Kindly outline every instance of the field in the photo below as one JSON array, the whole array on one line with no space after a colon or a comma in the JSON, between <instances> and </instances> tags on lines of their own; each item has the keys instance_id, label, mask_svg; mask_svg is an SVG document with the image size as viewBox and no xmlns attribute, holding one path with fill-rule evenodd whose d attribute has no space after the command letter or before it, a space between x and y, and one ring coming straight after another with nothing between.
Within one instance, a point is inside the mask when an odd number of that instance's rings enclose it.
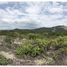
<instances>
[{"instance_id":1,"label":"field","mask_svg":"<svg viewBox=\"0 0 67 67\"><path fill-rule=\"evenodd\" d=\"M65 30L59 26L58 27L48 28L42 28L38 29L26 30L27 29L23 30L22 29L8 30L1 30L0 33L0 56L1 54L0 59L0 65L66 65L67 63L67 30ZM57 30L54 30L55 29Z\"/></svg>"}]
</instances>

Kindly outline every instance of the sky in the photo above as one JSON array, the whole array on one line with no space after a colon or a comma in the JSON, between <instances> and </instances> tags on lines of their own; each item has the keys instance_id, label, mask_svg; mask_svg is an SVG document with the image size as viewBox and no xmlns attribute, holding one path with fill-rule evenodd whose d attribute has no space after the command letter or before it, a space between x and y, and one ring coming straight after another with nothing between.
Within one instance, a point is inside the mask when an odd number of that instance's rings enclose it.
<instances>
[{"instance_id":1,"label":"sky","mask_svg":"<svg viewBox=\"0 0 67 67\"><path fill-rule=\"evenodd\" d=\"M43 27L51 27L60 25L64 25L67 26L67 2L53 2L50 1L46 2L0 2L0 29L13 29L17 28L22 29L31 29Z\"/></svg>"}]
</instances>

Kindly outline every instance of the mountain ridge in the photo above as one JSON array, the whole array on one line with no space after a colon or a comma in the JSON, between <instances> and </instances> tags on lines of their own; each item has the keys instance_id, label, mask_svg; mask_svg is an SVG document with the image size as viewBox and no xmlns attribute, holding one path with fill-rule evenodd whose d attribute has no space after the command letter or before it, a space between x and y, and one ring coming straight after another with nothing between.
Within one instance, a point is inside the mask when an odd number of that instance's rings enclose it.
<instances>
[{"instance_id":1,"label":"mountain ridge","mask_svg":"<svg viewBox=\"0 0 67 67\"><path fill-rule=\"evenodd\" d=\"M63 25L57 25L59 26L47 27L43 27L31 29L23 29L19 28L11 29L4 29L9 31L10 30L33 30L44 29L54 29L52 28L56 29L54 28L59 29L59 28L62 29L67 30L67 26ZM0 30L2 30L1 28Z\"/></svg>"}]
</instances>

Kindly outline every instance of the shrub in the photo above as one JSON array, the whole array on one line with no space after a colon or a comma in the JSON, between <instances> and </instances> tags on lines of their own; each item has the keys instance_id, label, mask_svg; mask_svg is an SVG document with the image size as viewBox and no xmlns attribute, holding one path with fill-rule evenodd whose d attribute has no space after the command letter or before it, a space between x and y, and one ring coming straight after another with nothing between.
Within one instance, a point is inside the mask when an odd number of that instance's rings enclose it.
<instances>
[{"instance_id":1,"label":"shrub","mask_svg":"<svg viewBox=\"0 0 67 67\"><path fill-rule=\"evenodd\" d=\"M64 46L64 41L63 37L59 37L51 40L50 41L48 44L49 44L48 47L52 49L58 49Z\"/></svg>"},{"instance_id":2,"label":"shrub","mask_svg":"<svg viewBox=\"0 0 67 67\"><path fill-rule=\"evenodd\" d=\"M64 52L66 52L67 54L67 47L62 47L64 48L60 48L59 51Z\"/></svg>"},{"instance_id":3,"label":"shrub","mask_svg":"<svg viewBox=\"0 0 67 67\"><path fill-rule=\"evenodd\" d=\"M32 49L32 45L30 44L26 45L22 45L22 46L17 48L16 50L16 54L22 56L22 55L26 55L30 54L30 53Z\"/></svg>"},{"instance_id":4,"label":"shrub","mask_svg":"<svg viewBox=\"0 0 67 67\"><path fill-rule=\"evenodd\" d=\"M60 36L60 37L57 38L57 44L58 42L57 48L61 48L66 46L66 44L64 44L64 38Z\"/></svg>"},{"instance_id":5,"label":"shrub","mask_svg":"<svg viewBox=\"0 0 67 67\"><path fill-rule=\"evenodd\" d=\"M58 45L57 41L55 40L51 40L48 44L48 49L54 49L55 50L57 45Z\"/></svg>"},{"instance_id":6,"label":"shrub","mask_svg":"<svg viewBox=\"0 0 67 67\"><path fill-rule=\"evenodd\" d=\"M58 37L57 41L59 45L63 45L64 44L64 40L63 37L59 36L61 37Z\"/></svg>"},{"instance_id":7,"label":"shrub","mask_svg":"<svg viewBox=\"0 0 67 67\"><path fill-rule=\"evenodd\" d=\"M21 56L25 56L25 55L29 56L34 57L38 55L42 52L42 50L39 46L30 44L26 44L22 45L22 46L17 48L16 50L16 54L21 57Z\"/></svg>"},{"instance_id":8,"label":"shrub","mask_svg":"<svg viewBox=\"0 0 67 67\"><path fill-rule=\"evenodd\" d=\"M0 55L0 65L7 65L9 62L4 56Z\"/></svg>"},{"instance_id":9,"label":"shrub","mask_svg":"<svg viewBox=\"0 0 67 67\"><path fill-rule=\"evenodd\" d=\"M5 42L11 44L11 37L10 36L6 36Z\"/></svg>"},{"instance_id":10,"label":"shrub","mask_svg":"<svg viewBox=\"0 0 67 67\"><path fill-rule=\"evenodd\" d=\"M36 44L41 47L46 47L48 43L48 40L46 39L36 39Z\"/></svg>"},{"instance_id":11,"label":"shrub","mask_svg":"<svg viewBox=\"0 0 67 67\"><path fill-rule=\"evenodd\" d=\"M35 39L41 37L37 34L31 33L28 34L29 39Z\"/></svg>"},{"instance_id":12,"label":"shrub","mask_svg":"<svg viewBox=\"0 0 67 67\"><path fill-rule=\"evenodd\" d=\"M40 54L41 54L42 50L43 49L39 48L39 46L34 46L36 47L33 47L31 54L31 56L35 57L36 56Z\"/></svg>"}]
</instances>

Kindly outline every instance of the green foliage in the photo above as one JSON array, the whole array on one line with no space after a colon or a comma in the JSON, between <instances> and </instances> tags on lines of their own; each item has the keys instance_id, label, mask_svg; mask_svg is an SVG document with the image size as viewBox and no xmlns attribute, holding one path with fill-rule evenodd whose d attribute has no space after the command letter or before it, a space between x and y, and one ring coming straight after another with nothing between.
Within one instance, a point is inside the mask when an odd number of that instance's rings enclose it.
<instances>
[{"instance_id":1,"label":"green foliage","mask_svg":"<svg viewBox=\"0 0 67 67\"><path fill-rule=\"evenodd\" d=\"M5 40L5 42L9 43L10 45L11 43L11 37L9 36L7 36Z\"/></svg>"},{"instance_id":2,"label":"green foliage","mask_svg":"<svg viewBox=\"0 0 67 67\"><path fill-rule=\"evenodd\" d=\"M61 37L58 37L57 41L59 45L63 45L64 44L64 40L63 37L59 36Z\"/></svg>"},{"instance_id":3,"label":"green foliage","mask_svg":"<svg viewBox=\"0 0 67 67\"><path fill-rule=\"evenodd\" d=\"M9 62L4 56L0 55L0 65L7 65Z\"/></svg>"},{"instance_id":4,"label":"green foliage","mask_svg":"<svg viewBox=\"0 0 67 67\"><path fill-rule=\"evenodd\" d=\"M11 43L12 37L8 36L5 38L5 44L3 45L9 48L10 48L13 46L11 45L12 41Z\"/></svg>"},{"instance_id":5,"label":"green foliage","mask_svg":"<svg viewBox=\"0 0 67 67\"><path fill-rule=\"evenodd\" d=\"M64 44L64 40L63 37L59 36L60 37L50 40L48 44L49 44L48 47L51 47L55 49L58 49L65 46Z\"/></svg>"},{"instance_id":6,"label":"green foliage","mask_svg":"<svg viewBox=\"0 0 67 67\"><path fill-rule=\"evenodd\" d=\"M48 44L48 40L46 39L36 39L35 41L37 46L39 46L44 53L47 49Z\"/></svg>"},{"instance_id":7,"label":"green foliage","mask_svg":"<svg viewBox=\"0 0 67 67\"><path fill-rule=\"evenodd\" d=\"M48 44L48 49L56 49L56 47L58 44L56 40L50 40Z\"/></svg>"},{"instance_id":8,"label":"green foliage","mask_svg":"<svg viewBox=\"0 0 67 67\"><path fill-rule=\"evenodd\" d=\"M39 34L29 33L28 35L29 39L33 39L40 38L40 35Z\"/></svg>"},{"instance_id":9,"label":"green foliage","mask_svg":"<svg viewBox=\"0 0 67 67\"><path fill-rule=\"evenodd\" d=\"M61 29L53 31L52 30L54 29L50 28L52 29L47 28L43 29L45 28L41 29L31 30L21 30L17 29L9 31L0 31L1 36L2 35L5 35L6 36L5 43L4 45L10 49L11 48L12 50L15 46L16 50L16 54L20 56L26 56L24 55L35 57L43 53L43 54L47 52L49 50L59 50L61 48L67 47L67 31L59 30ZM16 44L13 44L13 39L16 38L14 39L19 38L19 41L22 41L22 44L18 45L19 44L14 45Z\"/></svg>"},{"instance_id":10,"label":"green foliage","mask_svg":"<svg viewBox=\"0 0 67 67\"><path fill-rule=\"evenodd\" d=\"M37 57L36 56L41 54L42 53L42 49L40 48L38 47L40 46L36 46L32 48L32 51L30 55L33 57Z\"/></svg>"},{"instance_id":11,"label":"green foliage","mask_svg":"<svg viewBox=\"0 0 67 67\"><path fill-rule=\"evenodd\" d=\"M66 52L67 54L67 47L62 47L64 48L60 48L59 51L64 52Z\"/></svg>"},{"instance_id":12,"label":"green foliage","mask_svg":"<svg viewBox=\"0 0 67 67\"><path fill-rule=\"evenodd\" d=\"M42 50L39 46L35 45L30 44L32 43L26 42L28 43L25 43L21 46L16 49L16 54L20 56L24 56L25 55L34 57L38 55L42 52Z\"/></svg>"},{"instance_id":13,"label":"green foliage","mask_svg":"<svg viewBox=\"0 0 67 67\"><path fill-rule=\"evenodd\" d=\"M32 45L30 44L26 45L24 45L20 47L19 46L16 50L16 54L19 55L25 55L30 54L30 53L32 49Z\"/></svg>"},{"instance_id":14,"label":"green foliage","mask_svg":"<svg viewBox=\"0 0 67 67\"><path fill-rule=\"evenodd\" d=\"M41 54L42 53L44 53L48 50L58 50L60 48L64 47L64 41L63 37L60 36L56 38L52 39L51 40L47 38L43 38L43 39L35 37L35 33L34 36L31 36L32 40L25 40L25 42L23 42L23 44L19 47L16 49L16 54L20 56L28 55L29 56L35 57ZM32 34L31 33L31 35L32 35Z\"/></svg>"}]
</instances>

